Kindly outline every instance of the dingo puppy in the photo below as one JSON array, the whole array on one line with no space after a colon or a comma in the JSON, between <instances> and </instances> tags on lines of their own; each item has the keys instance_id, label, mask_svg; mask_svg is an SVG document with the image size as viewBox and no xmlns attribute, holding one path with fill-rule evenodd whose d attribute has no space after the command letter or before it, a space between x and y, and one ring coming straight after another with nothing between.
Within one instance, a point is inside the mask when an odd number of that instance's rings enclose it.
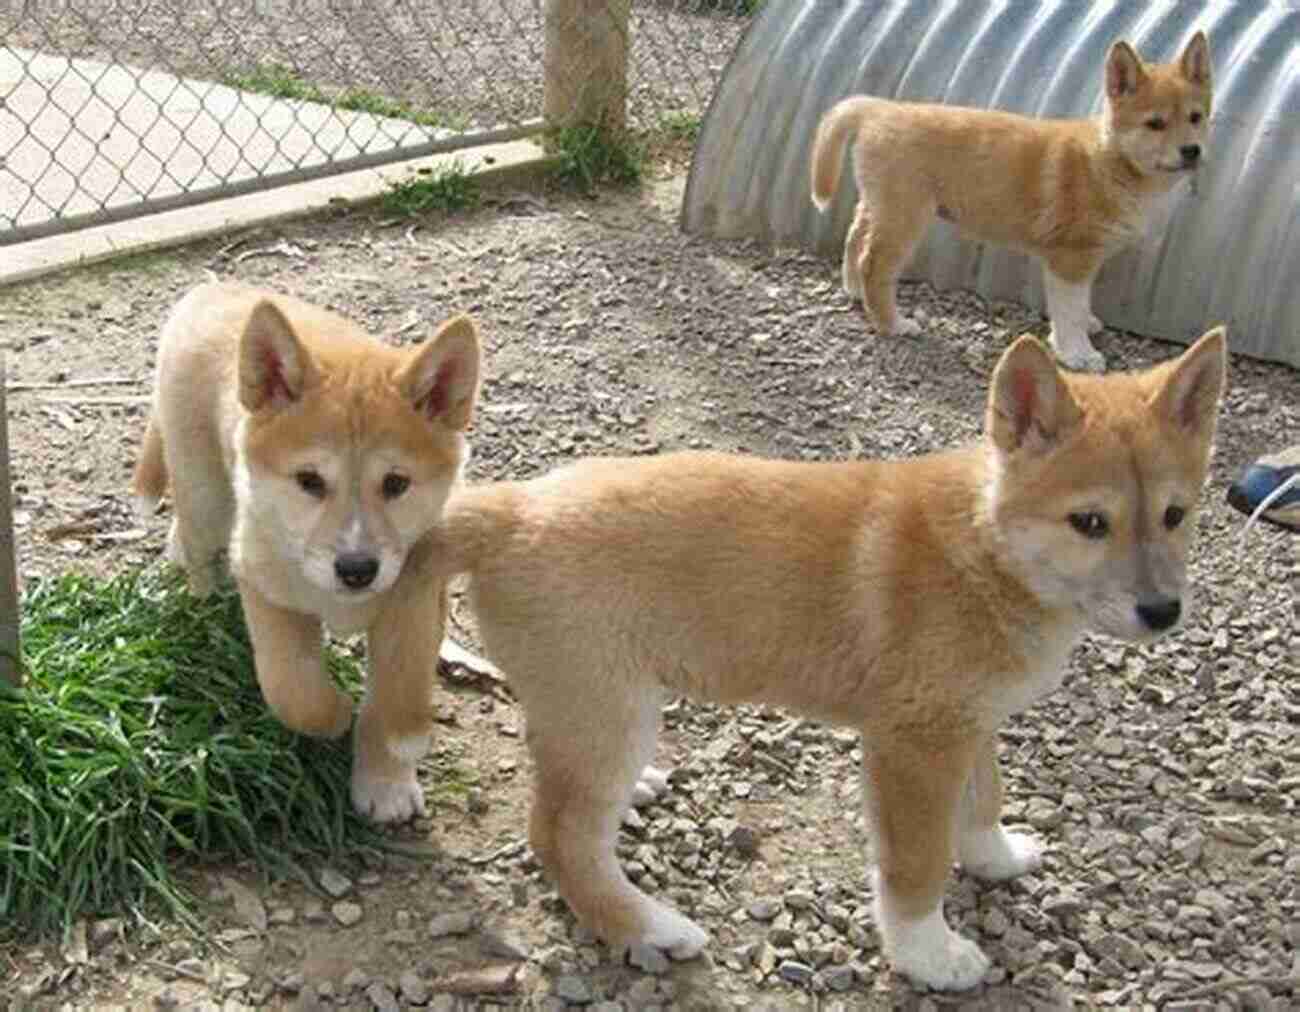
<instances>
[{"instance_id":1,"label":"dingo puppy","mask_svg":"<svg viewBox=\"0 0 1300 1012\"><path fill-rule=\"evenodd\" d=\"M998 880L1036 867L1040 844L999 826L1001 796L994 737L1001 722L1057 687L1070 649L1085 628L1141 642L1175 628L1186 609L1184 565L1207 468L1225 369L1225 335L1219 328L1176 359L1144 372L1096 376L1061 373L1043 344L1027 335L1007 349L991 382L984 440L963 448L907 460L809 463L704 453L582 461L537 479L456 490L435 536L449 567L467 572L483 642L523 702L536 777L530 844L581 923L613 947L651 946L690 958L708 941L699 926L631 885L616 859L615 837L638 775L654 752L660 709L669 696L778 705L862 731L866 803L877 851L876 922L895 968L934 988L965 988L979 983L989 964L980 949L945 925L941 896L954 855L973 874Z\"/></svg>"},{"instance_id":2,"label":"dingo puppy","mask_svg":"<svg viewBox=\"0 0 1300 1012\"><path fill-rule=\"evenodd\" d=\"M352 699L335 688L323 665L321 620L339 632L367 630L371 673L356 729L352 797L357 809L379 821L400 820L425 809L414 766L425 751L432 718L431 693L445 599L443 586L429 576L432 560L425 534L438 518L467 453L463 433L470 420L478 386L480 348L475 324L465 315L448 320L431 339L411 350L385 346L342 317L289 297L232 284L201 284L174 308L160 335L154 403L133 480L140 509L151 515L170 480L175 512L167 554L188 570L190 591L202 596L213 589L216 561L225 554L238 584L262 694L283 724L306 735L335 737L351 725Z\"/></svg>"},{"instance_id":3,"label":"dingo puppy","mask_svg":"<svg viewBox=\"0 0 1300 1012\"><path fill-rule=\"evenodd\" d=\"M933 217L938 214L977 238L1018 247L1041 258L1052 343L1060 360L1070 368L1101 372L1106 364L1087 337L1103 326L1090 310L1091 283L1105 259L1140 236L1151 204L1202 163L1211 108L1211 65L1206 35L1196 32L1175 64L1146 65L1125 41L1113 44L1105 62L1105 103L1097 119L1036 119L999 111L854 97L842 100L825 115L817 130L811 159L812 200L824 211L837 192L844 146L851 141L859 201L846 239L842 270L844 291L863 302L881 334L916 334L920 327L896 313L895 281Z\"/></svg>"}]
</instances>

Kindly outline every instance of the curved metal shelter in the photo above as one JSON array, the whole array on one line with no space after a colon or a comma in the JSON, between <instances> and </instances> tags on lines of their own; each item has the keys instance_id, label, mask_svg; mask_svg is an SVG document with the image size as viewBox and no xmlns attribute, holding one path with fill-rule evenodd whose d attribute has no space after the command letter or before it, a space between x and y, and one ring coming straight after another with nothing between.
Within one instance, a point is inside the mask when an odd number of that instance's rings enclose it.
<instances>
[{"instance_id":1,"label":"curved metal shelter","mask_svg":"<svg viewBox=\"0 0 1300 1012\"><path fill-rule=\"evenodd\" d=\"M1107 261L1094 288L1093 309L1109 325L1156 337L1188 341L1218 321L1228 323L1232 350L1300 367L1300 2L1294 0L785 0L764 5L734 53L703 122L684 198L680 224L691 233L792 243L838 258L856 199L851 172L843 172L840 192L826 215L818 212L810 200L808 159L817 122L830 106L850 93L998 108L1039 116L1087 116L1101 108L1103 60L1111 42L1126 38L1147 61L1173 60L1196 28L1208 32L1214 74L1214 105L1207 161L1194 186L1179 185L1155 214L1143 242ZM1044 302L1037 262L1013 250L958 238L951 225L933 225L904 276L1043 308Z\"/></svg>"}]
</instances>

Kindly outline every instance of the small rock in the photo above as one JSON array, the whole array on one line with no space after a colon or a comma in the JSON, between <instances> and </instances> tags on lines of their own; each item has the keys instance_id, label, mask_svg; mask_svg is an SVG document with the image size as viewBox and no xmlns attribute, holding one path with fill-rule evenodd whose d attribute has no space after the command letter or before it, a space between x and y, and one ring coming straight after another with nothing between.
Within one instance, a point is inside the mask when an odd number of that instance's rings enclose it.
<instances>
[{"instance_id":1,"label":"small rock","mask_svg":"<svg viewBox=\"0 0 1300 1012\"><path fill-rule=\"evenodd\" d=\"M991 937L1002 937L1009 926L1009 921L1005 913L995 907L988 910L984 916L981 924L982 932Z\"/></svg>"},{"instance_id":2,"label":"small rock","mask_svg":"<svg viewBox=\"0 0 1300 1012\"><path fill-rule=\"evenodd\" d=\"M738 825L726 836L726 845L742 857L747 858L753 857L758 853L759 845L759 836L752 828L742 825Z\"/></svg>"},{"instance_id":3,"label":"small rock","mask_svg":"<svg viewBox=\"0 0 1300 1012\"><path fill-rule=\"evenodd\" d=\"M374 982L366 991L366 997L377 1012L399 1012L399 1007L393 992L387 985L381 982Z\"/></svg>"},{"instance_id":4,"label":"small rock","mask_svg":"<svg viewBox=\"0 0 1300 1012\"><path fill-rule=\"evenodd\" d=\"M438 938L454 935L462 935L470 933L474 929L476 918L474 911L460 911L437 916L432 919L429 925L428 934L433 938Z\"/></svg>"},{"instance_id":5,"label":"small rock","mask_svg":"<svg viewBox=\"0 0 1300 1012\"><path fill-rule=\"evenodd\" d=\"M581 1004L589 1003L592 999L591 990L586 981L574 975L562 975L556 979L554 986L554 994L566 1001Z\"/></svg>"},{"instance_id":6,"label":"small rock","mask_svg":"<svg viewBox=\"0 0 1300 1012\"><path fill-rule=\"evenodd\" d=\"M814 971L812 967L806 964L792 960L784 960L776 968L777 975L786 981L797 986L806 986L810 984L814 975Z\"/></svg>"},{"instance_id":7,"label":"small rock","mask_svg":"<svg viewBox=\"0 0 1300 1012\"><path fill-rule=\"evenodd\" d=\"M349 901L341 901L333 905L331 911L336 921L343 926L350 927L360 922L363 916L363 909L359 904Z\"/></svg>"},{"instance_id":8,"label":"small rock","mask_svg":"<svg viewBox=\"0 0 1300 1012\"><path fill-rule=\"evenodd\" d=\"M351 880L330 866L325 866L318 872L318 881L321 886L331 897L338 899L350 891L352 887Z\"/></svg>"},{"instance_id":9,"label":"small rock","mask_svg":"<svg viewBox=\"0 0 1300 1012\"><path fill-rule=\"evenodd\" d=\"M784 897L785 904L792 910L805 910L811 907L815 898L812 893L806 890L796 889L792 889L787 891Z\"/></svg>"},{"instance_id":10,"label":"small rock","mask_svg":"<svg viewBox=\"0 0 1300 1012\"><path fill-rule=\"evenodd\" d=\"M750 902L745 909L753 920L763 922L770 921L775 918L782 908L782 902L769 898L760 898Z\"/></svg>"},{"instance_id":11,"label":"small rock","mask_svg":"<svg viewBox=\"0 0 1300 1012\"><path fill-rule=\"evenodd\" d=\"M423 1005L428 1002L430 990L428 984L415 972L408 970L401 974L398 984L400 995L407 1003L415 1005Z\"/></svg>"},{"instance_id":12,"label":"small rock","mask_svg":"<svg viewBox=\"0 0 1300 1012\"><path fill-rule=\"evenodd\" d=\"M854 984L854 971L850 965L832 966L823 973L822 978L827 988L832 991L843 992L852 988Z\"/></svg>"},{"instance_id":13,"label":"small rock","mask_svg":"<svg viewBox=\"0 0 1300 1012\"><path fill-rule=\"evenodd\" d=\"M359 968L354 968L346 974L341 983L342 990L345 994L360 991L366 988L370 981L369 975Z\"/></svg>"}]
</instances>

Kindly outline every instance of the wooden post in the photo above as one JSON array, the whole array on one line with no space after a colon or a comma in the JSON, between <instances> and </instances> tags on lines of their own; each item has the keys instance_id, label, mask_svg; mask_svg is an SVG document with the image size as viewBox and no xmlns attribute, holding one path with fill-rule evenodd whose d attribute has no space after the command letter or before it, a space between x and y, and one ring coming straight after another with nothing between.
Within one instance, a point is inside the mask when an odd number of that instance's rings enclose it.
<instances>
[{"instance_id":1,"label":"wooden post","mask_svg":"<svg viewBox=\"0 0 1300 1012\"><path fill-rule=\"evenodd\" d=\"M22 678L19 647L19 621L8 448L5 362L0 352L0 681L7 681L21 686Z\"/></svg>"},{"instance_id":2,"label":"wooden post","mask_svg":"<svg viewBox=\"0 0 1300 1012\"><path fill-rule=\"evenodd\" d=\"M619 133L626 127L626 114L630 0L547 0L545 11L544 94L544 116L550 128L581 124L595 125Z\"/></svg>"}]
</instances>

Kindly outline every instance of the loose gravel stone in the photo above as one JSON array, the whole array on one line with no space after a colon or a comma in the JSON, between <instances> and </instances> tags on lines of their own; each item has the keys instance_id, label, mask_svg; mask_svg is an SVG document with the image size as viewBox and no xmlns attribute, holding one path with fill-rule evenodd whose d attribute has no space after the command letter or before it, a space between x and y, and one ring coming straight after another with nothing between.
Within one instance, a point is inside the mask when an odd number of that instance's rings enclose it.
<instances>
[{"instance_id":1,"label":"loose gravel stone","mask_svg":"<svg viewBox=\"0 0 1300 1012\"><path fill-rule=\"evenodd\" d=\"M797 986L806 986L811 983L814 975L814 968L806 964L792 960L784 960L777 967L777 974L784 980Z\"/></svg>"},{"instance_id":2,"label":"loose gravel stone","mask_svg":"<svg viewBox=\"0 0 1300 1012\"><path fill-rule=\"evenodd\" d=\"M357 903L350 901L340 901L331 907L331 912L338 923L346 927L354 926L363 919L363 908Z\"/></svg>"},{"instance_id":3,"label":"loose gravel stone","mask_svg":"<svg viewBox=\"0 0 1300 1012\"><path fill-rule=\"evenodd\" d=\"M366 989L366 996L375 1012L399 1012L399 1006L392 989L382 982L375 982Z\"/></svg>"},{"instance_id":4,"label":"loose gravel stone","mask_svg":"<svg viewBox=\"0 0 1300 1012\"><path fill-rule=\"evenodd\" d=\"M318 882L328 895L336 899L340 898L348 893L353 887L352 881L346 876L330 866L325 866L318 872Z\"/></svg>"},{"instance_id":5,"label":"loose gravel stone","mask_svg":"<svg viewBox=\"0 0 1300 1012\"><path fill-rule=\"evenodd\" d=\"M567 1002L580 1003L586 1003L592 1000L590 985L583 979L573 975L564 975L557 978L554 985L554 994Z\"/></svg>"},{"instance_id":6,"label":"loose gravel stone","mask_svg":"<svg viewBox=\"0 0 1300 1012\"><path fill-rule=\"evenodd\" d=\"M428 1002L430 993L429 985L414 971L408 970L401 974L398 983L398 990L401 997L405 1002L415 1005L423 1005Z\"/></svg>"},{"instance_id":7,"label":"loose gravel stone","mask_svg":"<svg viewBox=\"0 0 1300 1012\"><path fill-rule=\"evenodd\" d=\"M467 934L474 930L477 917L476 912L467 910L449 913L436 916L430 922L428 930L429 937L436 938Z\"/></svg>"}]
</instances>

